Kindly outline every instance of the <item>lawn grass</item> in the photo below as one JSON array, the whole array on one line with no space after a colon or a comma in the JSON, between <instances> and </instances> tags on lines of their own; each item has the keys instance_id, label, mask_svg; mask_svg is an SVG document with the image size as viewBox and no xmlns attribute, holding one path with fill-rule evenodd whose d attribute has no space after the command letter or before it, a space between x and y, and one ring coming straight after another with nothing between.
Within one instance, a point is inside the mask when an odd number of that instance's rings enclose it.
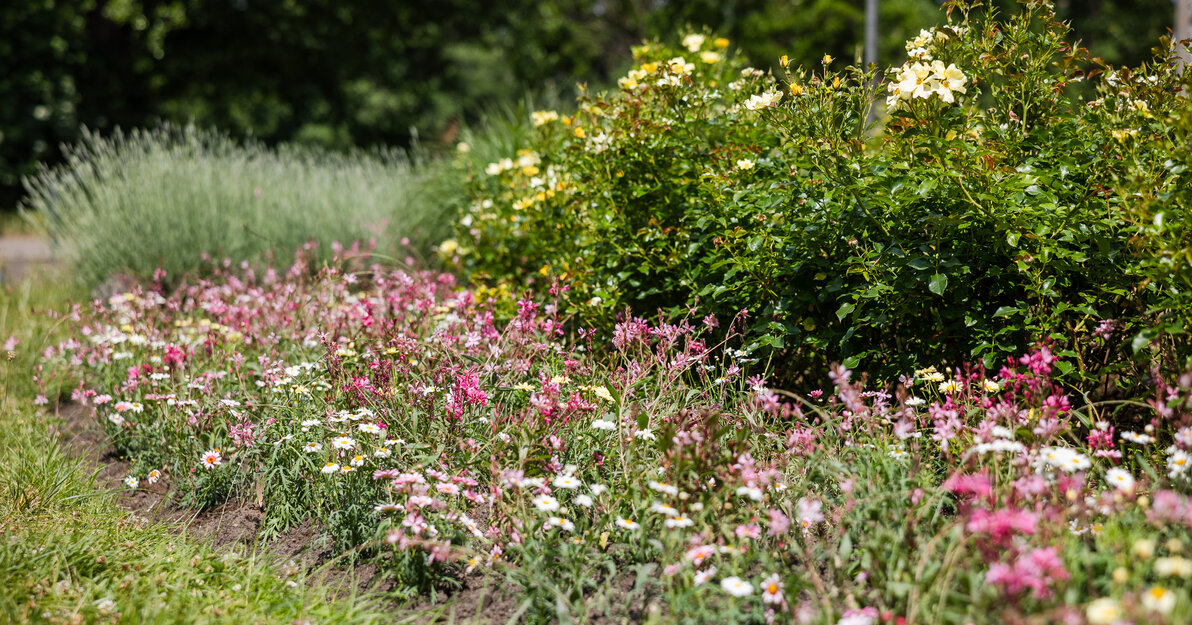
<instances>
[{"instance_id":1,"label":"lawn grass","mask_svg":"<svg viewBox=\"0 0 1192 625\"><path fill-rule=\"evenodd\" d=\"M33 388L29 371L39 345L57 332L55 319L37 312L61 303L63 296L26 283L0 291L0 341L12 335L22 341L11 357L0 349L0 477L0 623L35 623L375 623L382 617L377 602L357 596L350 586L307 584L300 575L287 576L274 564L253 553L219 552L181 536L177 526L145 521L117 506L112 492L96 489L94 466L69 454L58 441L59 425L32 406Z\"/></svg>"}]
</instances>

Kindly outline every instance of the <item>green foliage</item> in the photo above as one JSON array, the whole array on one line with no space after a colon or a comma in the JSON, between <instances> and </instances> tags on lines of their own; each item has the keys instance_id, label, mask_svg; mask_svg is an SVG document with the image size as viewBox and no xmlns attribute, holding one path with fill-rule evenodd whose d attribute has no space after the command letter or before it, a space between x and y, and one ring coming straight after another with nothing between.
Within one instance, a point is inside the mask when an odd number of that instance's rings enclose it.
<instances>
[{"instance_id":1,"label":"green foliage","mask_svg":"<svg viewBox=\"0 0 1192 625\"><path fill-rule=\"evenodd\" d=\"M202 263L203 254L216 259L259 260L272 253L286 259L310 240L319 244L312 254L315 258L330 258L333 244L373 239L388 228L410 239L415 254L443 236L443 216L454 200L443 182L451 176L447 165L431 162L415 165L400 151L333 153L316 148L291 145L268 148L256 142L237 142L218 132L165 126L157 129L103 137L86 131L81 142L67 150L67 161L28 180L27 209L35 213L55 242L63 248L79 280L90 286L123 274L148 279L160 266L171 279L213 268ZM379 252L407 252L392 236Z\"/></svg>"},{"instance_id":2,"label":"green foliage","mask_svg":"<svg viewBox=\"0 0 1192 625\"><path fill-rule=\"evenodd\" d=\"M1171 350L1188 357L1189 352L1186 328L1192 327L1192 107L1186 106L1152 111L1148 103L1168 98L1166 91L1181 88L1187 94L1192 74L1184 73L1182 84L1155 80L1156 69L1137 72L1122 71L1115 75L1116 89L1105 94L1101 109L1106 117L1118 127L1117 155L1125 164L1115 181L1120 203L1133 208L1140 231L1134 246L1145 258L1144 278L1153 282L1156 300L1152 306L1160 321L1157 327L1144 329L1132 338L1137 350L1146 347ZM1181 366L1192 367L1186 359Z\"/></svg>"},{"instance_id":3,"label":"green foliage","mask_svg":"<svg viewBox=\"0 0 1192 625\"><path fill-rule=\"evenodd\" d=\"M864 14L860 3L842 0L638 2L629 0L554 0L527 7L523 2L454 0L423 5L372 0L247 3L221 0L126 0L61 2L33 0L9 4L0 10L0 54L9 67L0 80L0 211L14 206L20 196L20 177L34 173L37 162L59 161L58 145L77 141L81 125L106 133L116 128L146 127L161 119L178 124L191 122L274 143L294 140L338 148L384 144L409 146L419 138L437 146L453 144L459 124L476 121L492 103L512 103L527 91L551 95L578 77L603 85L624 68L624 51L635 41L672 32L678 26L709 27L730 37L748 59L769 65L782 53L807 64L825 53L852 59L860 53ZM1063 3L1059 18L1073 21L1078 36L1098 54L1114 62L1141 63L1152 40L1171 24L1168 0L1147 0L1120 6L1109 2ZM929 0L882 0L879 19L879 60L895 58L904 39L932 21L936 3Z\"/></svg>"},{"instance_id":4,"label":"green foliage","mask_svg":"<svg viewBox=\"0 0 1192 625\"><path fill-rule=\"evenodd\" d=\"M219 552L187 541L171 527L135 519L112 502L112 493L95 490L92 471L60 448L47 422L22 413L7 401L0 417L0 512L5 520L0 527L0 574L6 582L0 590L0 619L10 623L58 623L77 615L92 623L116 618L143 623L175 623L181 613L194 623L290 622L300 619L349 623L376 623L379 615L371 603L357 598L351 602L330 599L340 589L296 579L292 588L277 568L251 555Z\"/></svg>"},{"instance_id":5,"label":"green foliage","mask_svg":"<svg viewBox=\"0 0 1192 625\"><path fill-rule=\"evenodd\" d=\"M95 488L93 467L69 455L57 440L61 432L56 420L30 411L39 350L63 336L63 325L47 310L62 306L69 293L28 283L0 289L0 335L20 341L12 354L0 349L0 523L0 620L10 623L106 622L118 619L141 623L176 623L182 613L193 623L290 623L300 619L349 623L378 623L378 613L370 601L337 601L333 597L349 591L336 584L325 585L299 577L287 580L278 568L252 555L219 553L181 537L177 527L137 519L115 504L112 493Z\"/></svg>"},{"instance_id":6,"label":"green foliage","mask_svg":"<svg viewBox=\"0 0 1192 625\"><path fill-rule=\"evenodd\" d=\"M1176 94L1180 76L1164 58L1135 69L1108 71L1066 40L1067 30L1045 4L1031 3L1010 18L957 12L958 19L907 42L912 57L879 87L872 73L823 58L821 70L780 71L781 78L745 68L709 36L685 37L683 49L651 42L634 50L638 63L615 92L581 95L576 116L543 123L513 155L472 169L473 205L460 223L458 256L483 279L514 280L523 267L565 278L590 304L576 312L603 323L627 305L638 311L693 309L725 319L750 310L754 347L774 348L789 375L837 360L890 378L930 364L981 361L992 367L1042 336L1063 358L1069 381L1133 383L1146 370L1132 369L1133 345L1094 332L1122 338L1153 330L1164 313L1180 307L1167 295L1186 288L1151 261L1132 191L1114 192L1128 179L1141 188L1180 168L1168 157L1180 138L1171 117L1187 116L1188 101ZM878 87L891 90L884 132L877 133L867 124ZM1175 179L1161 197L1187 216ZM1097 100L1077 95L1090 80Z\"/></svg>"}]
</instances>

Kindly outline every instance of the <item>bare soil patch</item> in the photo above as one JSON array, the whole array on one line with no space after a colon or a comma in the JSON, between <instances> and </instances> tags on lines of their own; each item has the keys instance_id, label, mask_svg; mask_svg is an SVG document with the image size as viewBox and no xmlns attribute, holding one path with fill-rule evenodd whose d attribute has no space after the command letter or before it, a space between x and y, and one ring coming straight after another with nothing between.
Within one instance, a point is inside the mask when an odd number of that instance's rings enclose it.
<instances>
[{"instance_id":1,"label":"bare soil patch","mask_svg":"<svg viewBox=\"0 0 1192 625\"><path fill-rule=\"evenodd\" d=\"M351 587L343 589L342 594L389 591L393 584L381 577L375 564L367 563L352 566L318 543L318 527L310 521L288 530L269 542L260 541L259 534L264 514L259 505L243 499L234 499L212 509L200 512L178 506L172 498L172 485L167 476L157 483L130 490L123 483L131 468L130 462L115 453L87 407L74 402L58 405L57 414L61 421L61 443L73 455L91 462L97 470L96 487L116 491L115 501L122 507L145 520L170 523L181 533L208 543L216 549L243 549L273 560L285 574L309 573L314 580L333 581L351 580ZM463 587L449 594L447 604L422 599L410 604L391 603L395 623L433 623L440 622L504 624L519 617L522 598L490 578L468 577ZM592 623L622 622L595 618Z\"/></svg>"}]
</instances>

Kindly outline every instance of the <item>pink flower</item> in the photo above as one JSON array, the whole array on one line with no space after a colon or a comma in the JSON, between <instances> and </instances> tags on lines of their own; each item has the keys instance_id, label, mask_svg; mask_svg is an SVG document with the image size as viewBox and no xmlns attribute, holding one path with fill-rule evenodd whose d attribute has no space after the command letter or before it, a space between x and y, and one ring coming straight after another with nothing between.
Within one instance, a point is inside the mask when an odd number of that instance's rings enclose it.
<instances>
[{"instance_id":1,"label":"pink flower","mask_svg":"<svg viewBox=\"0 0 1192 625\"><path fill-rule=\"evenodd\" d=\"M769 519L769 528L767 534L772 537L785 534L789 529L791 523L789 518L781 511L777 509L771 509L768 511Z\"/></svg>"},{"instance_id":2,"label":"pink flower","mask_svg":"<svg viewBox=\"0 0 1192 625\"><path fill-rule=\"evenodd\" d=\"M865 607L867 608L849 610L845 612L837 623L837 625L871 625L875 622L879 615L877 609L872 607Z\"/></svg>"},{"instance_id":3,"label":"pink flower","mask_svg":"<svg viewBox=\"0 0 1192 625\"><path fill-rule=\"evenodd\" d=\"M1154 500L1151 508L1147 513L1148 521L1154 524L1162 524L1166 523L1185 524L1192 528L1192 500L1170 490L1160 490L1154 494Z\"/></svg>"},{"instance_id":4,"label":"pink flower","mask_svg":"<svg viewBox=\"0 0 1192 625\"><path fill-rule=\"evenodd\" d=\"M1012 537L1015 533L1026 534L1034 534L1039 516L1024 509L1001 508L992 512L982 509L974 510L966 528L969 532L976 533L989 534L996 541L1000 542Z\"/></svg>"},{"instance_id":5,"label":"pink flower","mask_svg":"<svg viewBox=\"0 0 1192 625\"><path fill-rule=\"evenodd\" d=\"M1030 498L1044 493L1047 489L1047 482L1041 475L1033 474L1015 480L1012 485L1016 495L1020 498Z\"/></svg>"},{"instance_id":6,"label":"pink flower","mask_svg":"<svg viewBox=\"0 0 1192 625\"><path fill-rule=\"evenodd\" d=\"M242 422L231 427L228 434L232 438L235 445L241 447L250 447L254 446L255 437L253 431L257 425L246 422Z\"/></svg>"},{"instance_id":7,"label":"pink flower","mask_svg":"<svg viewBox=\"0 0 1192 625\"><path fill-rule=\"evenodd\" d=\"M692 548L685 552L686 559L698 567L709 557L716 553L716 547L712 545L705 545Z\"/></svg>"},{"instance_id":8,"label":"pink flower","mask_svg":"<svg viewBox=\"0 0 1192 625\"><path fill-rule=\"evenodd\" d=\"M971 495L980 498L986 498L992 496L992 484L988 477L984 472L974 474L954 474L943 483L942 487L959 495Z\"/></svg>"},{"instance_id":9,"label":"pink flower","mask_svg":"<svg viewBox=\"0 0 1192 625\"><path fill-rule=\"evenodd\" d=\"M824 521L824 517L822 511L822 502L818 500L810 500L806 498L801 498L797 504L798 512L797 516L800 524L806 529L817 523Z\"/></svg>"},{"instance_id":10,"label":"pink flower","mask_svg":"<svg viewBox=\"0 0 1192 625\"><path fill-rule=\"evenodd\" d=\"M775 604L780 605L785 602L781 581L777 573L774 573L764 580L761 585L763 602L767 604Z\"/></svg>"},{"instance_id":11,"label":"pink flower","mask_svg":"<svg viewBox=\"0 0 1192 625\"><path fill-rule=\"evenodd\" d=\"M734 533L739 538L743 538L756 539L760 537L761 533L760 525L750 523L752 524L743 524L736 527Z\"/></svg>"},{"instance_id":12,"label":"pink flower","mask_svg":"<svg viewBox=\"0 0 1192 625\"><path fill-rule=\"evenodd\" d=\"M1029 588L1036 599L1047 598L1051 593L1051 588L1055 583L1067 580L1069 576L1059 556L1057 546L1032 550L1029 554L1018 554L1012 563L994 563L986 574L986 582L1001 587L1005 594L1012 597L1020 594Z\"/></svg>"}]
</instances>

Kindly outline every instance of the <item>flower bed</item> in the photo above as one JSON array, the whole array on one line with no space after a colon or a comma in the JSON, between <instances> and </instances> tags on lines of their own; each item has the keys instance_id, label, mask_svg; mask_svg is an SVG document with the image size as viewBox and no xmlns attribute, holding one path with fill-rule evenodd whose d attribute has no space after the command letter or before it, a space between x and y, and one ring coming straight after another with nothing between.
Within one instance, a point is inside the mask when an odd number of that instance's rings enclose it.
<instances>
[{"instance_id":1,"label":"flower bed","mask_svg":"<svg viewBox=\"0 0 1192 625\"><path fill-rule=\"evenodd\" d=\"M867 385L842 366L827 371L825 389L799 397L771 387L737 348L744 319L623 320L610 335L582 329L559 313L573 305L564 283L516 300L490 290L460 286L450 274L362 266L358 259L312 274L301 257L286 271L231 270L167 294L145 287L79 308L68 319L78 336L46 350L39 376L45 395L68 379L71 398L91 408L119 453L133 460L129 488L170 488L175 501L202 509L236 497L259 497L266 537L312 519L339 549L376 562L404 596L452 590L480 578L498 579L521 598L525 621L606 616L667 622L932 623L1005 622L1183 622L1192 617L1192 561L1185 556L1192 528L1190 485L1192 375L1158 388L1155 400L1115 416L1111 406L1072 407L1073 400L1051 381L1060 359L1044 346L994 369L924 369L891 384Z\"/></svg>"}]
</instances>

